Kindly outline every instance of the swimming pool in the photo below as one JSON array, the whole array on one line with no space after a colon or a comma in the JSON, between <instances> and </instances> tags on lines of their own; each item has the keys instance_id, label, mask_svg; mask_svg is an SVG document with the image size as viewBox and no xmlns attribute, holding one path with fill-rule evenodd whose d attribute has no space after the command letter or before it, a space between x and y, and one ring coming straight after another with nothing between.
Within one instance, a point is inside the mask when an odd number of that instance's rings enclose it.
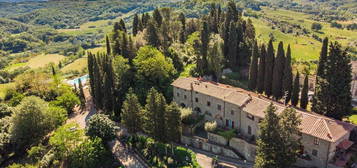
<instances>
[{"instance_id":1,"label":"swimming pool","mask_svg":"<svg viewBox=\"0 0 357 168\"><path fill-rule=\"evenodd\" d=\"M68 80L67 83L71 85L78 85L79 83L79 78L84 86L85 82L86 83L89 78L89 75L88 74L71 80Z\"/></svg>"}]
</instances>

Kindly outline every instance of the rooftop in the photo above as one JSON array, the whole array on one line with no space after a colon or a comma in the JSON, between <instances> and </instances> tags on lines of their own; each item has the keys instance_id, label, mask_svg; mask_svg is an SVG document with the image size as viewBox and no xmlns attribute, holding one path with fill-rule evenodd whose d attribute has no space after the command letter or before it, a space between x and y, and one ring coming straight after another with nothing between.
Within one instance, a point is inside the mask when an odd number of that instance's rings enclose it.
<instances>
[{"instance_id":1,"label":"rooftop","mask_svg":"<svg viewBox=\"0 0 357 168\"><path fill-rule=\"evenodd\" d=\"M265 116L264 112L268 106L272 103L277 107L277 114L281 113L285 108L290 107L281 103L267 98L262 95L239 88L233 87L231 86L204 80L200 78L194 78L191 77L187 78L180 78L176 80L172 83L172 86L183 89L188 90L193 90L198 92L204 94L217 98L236 105L241 107L244 111L252 115L262 118ZM302 132L303 133L311 135L331 142L335 142L355 128L355 125L337 120L326 117L315 113L306 111L298 108L292 107L298 112L302 120L300 127Z\"/></svg>"}]
</instances>

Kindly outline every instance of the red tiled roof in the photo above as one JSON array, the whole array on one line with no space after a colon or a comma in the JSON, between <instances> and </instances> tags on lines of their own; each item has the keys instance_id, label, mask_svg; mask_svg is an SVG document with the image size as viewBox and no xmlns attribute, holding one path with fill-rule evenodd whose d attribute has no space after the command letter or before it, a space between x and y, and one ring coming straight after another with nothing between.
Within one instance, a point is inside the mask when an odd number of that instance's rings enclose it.
<instances>
[{"instance_id":1,"label":"red tiled roof","mask_svg":"<svg viewBox=\"0 0 357 168\"><path fill-rule=\"evenodd\" d=\"M355 143L351 141L350 141L346 139L344 140L339 144L337 146L338 148L347 150L349 148Z\"/></svg>"},{"instance_id":2,"label":"red tiled roof","mask_svg":"<svg viewBox=\"0 0 357 168\"><path fill-rule=\"evenodd\" d=\"M183 89L188 90L192 89L197 92L221 99L227 102L240 106L246 112L258 117L263 118L265 116L264 112L271 102L277 107L277 114L281 113L287 106L279 102L274 101L253 92L250 92L240 88L236 88L228 85L206 81L202 79L192 78L179 78L172 83L173 86ZM355 128L355 125L333 119L314 113L305 111L301 109L295 108L299 114L302 120L300 127L302 132L331 142L335 142Z\"/></svg>"}]
</instances>

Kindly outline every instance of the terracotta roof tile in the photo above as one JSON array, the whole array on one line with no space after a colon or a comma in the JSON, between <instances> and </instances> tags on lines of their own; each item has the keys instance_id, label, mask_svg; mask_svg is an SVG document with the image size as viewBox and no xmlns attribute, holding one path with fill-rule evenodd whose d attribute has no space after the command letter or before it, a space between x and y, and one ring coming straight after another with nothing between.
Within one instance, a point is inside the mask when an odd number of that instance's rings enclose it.
<instances>
[{"instance_id":1,"label":"terracotta roof tile","mask_svg":"<svg viewBox=\"0 0 357 168\"><path fill-rule=\"evenodd\" d=\"M271 102L277 107L277 114L281 113L287 106L275 101L269 99L255 93L251 92L238 88L227 85L211 82L196 78L179 78L172 83L173 86L184 89L189 90L193 89L194 91L224 100L230 103L235 104L241 107L246 112L261 118L264 118L264 112ZM302 120L300 127L302 132L331 142L335 142L342 137L355 128L355 125L348 123L328 118L324 116L315 113L303 111L303 110L295 108L300 115Z\"/></svg>"}]
</instances>

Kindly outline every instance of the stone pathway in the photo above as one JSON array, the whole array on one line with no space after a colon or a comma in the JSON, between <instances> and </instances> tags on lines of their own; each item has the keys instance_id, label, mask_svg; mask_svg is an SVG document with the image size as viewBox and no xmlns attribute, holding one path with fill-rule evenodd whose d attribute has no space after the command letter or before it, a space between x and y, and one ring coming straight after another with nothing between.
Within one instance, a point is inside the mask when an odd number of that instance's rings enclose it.
<instances>
[{"instance_id":1,"label":"stone pathway","mask_svg":"<svg viewBox=\"0 0 357 168\"><path fill-rule=\"evenodd\" d=\"M127 168L148 168L147 166L138 159L134 153L132 153L126 148L117 140L113 140L115 141L109 142L109 144L112 150L112 152L119 161Z\"/></svg>"}]
</instances>

